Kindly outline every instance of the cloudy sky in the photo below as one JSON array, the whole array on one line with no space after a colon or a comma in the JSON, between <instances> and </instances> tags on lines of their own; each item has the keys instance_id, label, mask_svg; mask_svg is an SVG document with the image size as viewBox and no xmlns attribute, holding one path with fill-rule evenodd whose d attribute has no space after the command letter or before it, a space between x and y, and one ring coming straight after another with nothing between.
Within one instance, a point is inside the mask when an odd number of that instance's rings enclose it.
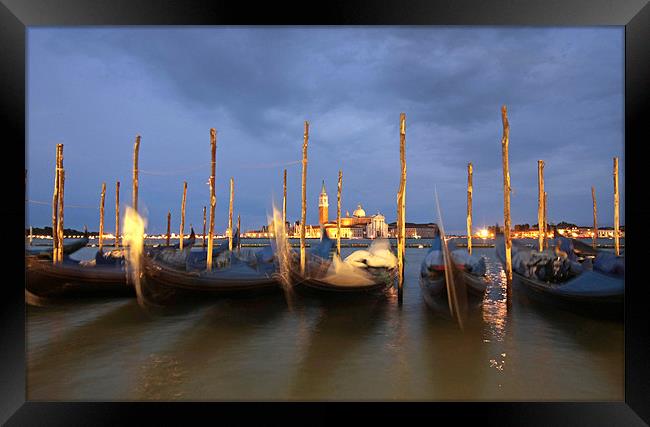
<instances>
[{"instance_id":1,"label":"cloudy sky","mask_svg":"<svg viewBox=\"0 0 650 427\"><path fill-rule=\"evenodd\" d=\"M307 223L317 224L318 194L324 179L330 196L330 217L335 216L337 170L343 169L342 210L352 212L359 201L369 214L380 212L394 222L399 181L399 113L406 113L407 221L424 222L436 220L434 191L437 187L445 227L452 232L465 229L467 162L474 164L474 223L477 227L503 221L500 106L506 104L509 112L513 223L537 223L537 159L544 159L549 222L564 220L586 225L592 223L591 186L596 188L600 226L613 225L612 157L620 156L621 215L624 216L624 27L575 28L489 27L140 27L32 28L28 30L28 132L26 153L28 176L28 225L42 226L50 224L55 144L64 143L66 227L98 229L101 183L107 182L106 230L113 231L115 181L121 181L121 205L132 202L130 192L133 143L137 134L142 136L140 155L140 205L147 212L149 233L165 231L167 210L171 210L173 229L179 226L183 181L188 182L186 223L202 228L202 209L209 199L210 128L217 128L217 215L214 227L221 233L227 225L229 177L235 178L235 214L241 213L243 229L259 228L265 221L273 201L282 202L282 169L288 169L288 219L297 220L300 213L300 163L304 120L310 121Z\"/></svg>"}]
</instances>

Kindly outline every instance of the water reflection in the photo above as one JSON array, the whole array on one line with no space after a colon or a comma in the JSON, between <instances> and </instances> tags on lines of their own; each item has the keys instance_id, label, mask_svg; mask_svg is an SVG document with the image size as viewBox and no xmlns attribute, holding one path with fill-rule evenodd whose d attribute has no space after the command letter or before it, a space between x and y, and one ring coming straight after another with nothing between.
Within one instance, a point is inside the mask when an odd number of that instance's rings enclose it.
<instances>
[{"instance_id":1,"label":"water reflection","mask_svg":"<svg viewBox=\"0 0 650 427\"><path fill-rule=\"evenodd\" d=\"M506 274L500 266L496 267L494 262L487 262L487 274L490 281L483 300L482 309L482 318L485 324L484 333L485 342L498 341L503 341L506 331L508 311L507 302L507 281Z\"/></svg>"},{"instance_id":2,"label":"water reflection","mask_svg":"<svg viewBox=\"0 0 650 427\"><path fill-rule=\"evenodd\" d=\"M470 400L615 400L623 397L623 329L620 323L588 318L528 302L514 286L511 311L506 308L505 275L491 248L474 249L486 258L490 284L481 309L474 310L463 332L454 322L439 317L425 306L418 283L419 267L427 249L407 248L403 306L398 306L395 291L377 303L324 301L296 296L291 312L282 293L250 299L215 299L160 315L147 315L133 299L93 301L81 300L27 309L27 395L30 400Z\"/></svg>"},{"instance_id":3,"label":"water reflection","mask_svg":"<svg viewBox=\"0 0 650 427\"><path fill-rule=\"evenodd\" d=\"M275 383L274 379L266 376L268 366L275 354L263 351L261 344L269 344L266 340L258 341L262 332L282 321L286 308L282 295L272 298L222 299L212 303L200 314L200 320L190 329L178 336L158 352L153 353L144 351L139 359L144 359L145 369L138 371L140 375L132 385L133 398L140 400L164 399L211 400L247 396L253 398L264 390L264 383Z\"/></svg>"},{"instance_id":4,"label":"water reflection","mask_svg":"<svg viewBox=\"0 0 650 427\"><path fill-rule=\"evenodd\" d=\"M303 299L302 303L307 306L316 305L316 313L306 335L303 327L297 346L301 352L291 383L290 397L300 399L311 399L337 393L337 378L346 377L344 373L358 359L362 360L370 356L362 354L358 351L373 334L376 328L384 318L384 312L388 306L386 298L356 298L352 300L312 300ZM302 323L305 324L305 311L303 310Z\"/></svg>"}]
</instances>

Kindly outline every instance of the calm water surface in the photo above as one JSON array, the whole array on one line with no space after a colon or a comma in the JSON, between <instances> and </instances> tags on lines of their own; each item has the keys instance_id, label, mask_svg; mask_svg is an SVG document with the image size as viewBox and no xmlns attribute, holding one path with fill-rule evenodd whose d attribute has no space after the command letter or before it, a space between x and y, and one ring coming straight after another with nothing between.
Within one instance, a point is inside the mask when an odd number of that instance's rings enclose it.
<instances>
[{"instance_id":1,"label":"calm water surface","mask_svg":"<svg viewBox=\"0 0 650 427\"><path fill-rule=\"evenodd\" d=\"M624 346L623 322L590 318L533 303L514 288L512 309L506 312L504 274L492 248L476 248L475 252L487 258L489 275L493 279L481 309L474 312L464 330L429 310L421 297L418 279L420 264L429 249L407 248L404 302L400 308L394 293L382 300L363 302L331 302L295 296L289 306L282 295L242 299L216 299L203 304L157 313L144 312L134 299L71 300L27 308L27 393L30 400L445 400L623 400ZM94 257L95 248L83 248L77 258ZM353 252L354 248L343 248L343 256Z\"/></svg>"}]
</instances>

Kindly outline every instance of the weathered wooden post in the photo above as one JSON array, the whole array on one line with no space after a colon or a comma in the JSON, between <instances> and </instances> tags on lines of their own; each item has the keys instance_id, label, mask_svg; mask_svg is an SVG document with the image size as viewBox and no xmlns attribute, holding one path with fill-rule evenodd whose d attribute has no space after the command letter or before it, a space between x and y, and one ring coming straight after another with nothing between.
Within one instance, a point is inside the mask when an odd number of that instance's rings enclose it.
<instances>
[{"instance_id":1,"label":"weathered wooden post","mask_svg":"<svg viewBox=\"0 0 650 427\"><path fill-rule=\"evenodd\" d=\"M341 206L342 181L342 172L343 171L339 170L338 180L337 195L337 255L340 256L341 252Z\"/></svg>"},{"instance_id":2,"label":"weathered wooden post","mask_svg":"<svg viewBox=\"0 0 650 427\"><path fill-rule=\"evenodd\" d=\"M58 263L58 208L59 194L60 160L62 144L57 144L56 147L55 168L54 181L54 187L52 201L52 225L53 251L52 255L53 263Z\"/></svg>"},{"instance_id":3,"label":"weathered wooden post","mask_svg":"<svg viewBox=\"0 0 650 427\"><path fill-rule=\"evenodd\" d=\"M404 268L405 246L405 199L406 177L405 142L405 113L400 113L400 157L401 167L400 184L397 199L397 222L398 240L397 244L398 248L398 301L401 305L403 298Z\"/></svg>"},{"instance_id":4,"label":"weathered wooden post","mask_svg":"<svg viewBox=\"0 0 650 427\"><path fill-rule=\"evenodd\" d=\"M309 125L308 121L305 121L304 126L304 136L302 152L302 187L301 210L300 246L300 268L301 274L305 275L306 257L305 245L306 219L306 186L307 166L308 160L307 153L309 133Z\"/></svg>"},{"instance_id":5,"label":"weathered wooden post","mask_svg":"<svg viewBox=\"0 0 650 427\"><path fill-rule=\"evenodd\" d=\"M597 223L597 205L595 191L595 189L592 185L591 190L592 195L593 213L593 228L592 247L595 248L597 247L597 236L598 232Z\"/></svg>"},{"instance_id":6,"label":"weathered wooden post","mask_svg":"<svg viewBox=\"0 0 650 427\"><path fill-rule=\"evenodd\" d=\"M504 104L501 109L502 115L503 132L502 143L503 186L504 188L504 232L505 246L506 268L507 287L506 291L507 295L507 306L511 306L512 294L512 258L511 251L512 245L510 232L511 230L510 203L510 190L511 192L510 182L508 152L509 144L509 123L507 117L507 110Z\"/></svg>"},{"instance_id":7,"label":"weathered wooden post","mask_svg":"<svg viewBox=\"0 0 650 427\"><path fill-rule=\"evenodd\" d=\"M540 252L544 250L544 245L546 237L546 231L545 210L544 208L545 204L544 177L543 178L544 160L538 160L538 246Z\"/></svg>"},{"instance_id":8,"label":"weathered wooden post","mask_svg":"<svg viewBox=\"0 0 650 427\"><path fill-rule=\"evenodd\" d=\"M33 228L30 224L29 245L32 246L33 236Z\"/></svg>"},{"instance_id":9,"label":"weathered wooden post","mask_svg":"<svg viewBox=\"0 0 650 427\"><path fill-rule=\"evenodd\" d=\"M287 171L288 170L284 169L283 180L283 202L282 215L283 227L286 227L286 216L287 208L286 210L287 196Z\"/></svg>"},{"instance_id":10,"label":"weathered wooden post","mask_svg":"<svg viewBox=\"0 0 650 427\"><path fill-rule=\"evenodd\" d=\"M230 189L229 208L228 231L228 235L229 251L233 251L233 213L234 191L234 179L232 176L230 179Z\"/></svg>"},{"instance_id":11,"label":"weathered wooden post","mask_svg":"<svg viewBox=\"0 0 650 427\"><path fill-rule=\"evenodd\" d=\"M137 213L138 209L138 168L139 150L141 137L137 134L136 139L134 144L133 165L132 191L132 200L133 208Z\"/></svg>"},{"instance_id":12,"label":"weathered wooden post","mask_svg":"<svg viewBox=\"0 0 650 427\"><path fill-rule=\"evenodd\" d=\"M544 209L544 214L543 218L544 226L544 246L547 250L548 248L548 232L549 230L547 216L547 192L544 191L544 197L543 201Z\"/></svg>"},{"instance_id":13,"label":"weathered wooden post","mask_svg":"<svg viewBox=\"0 0 650 427\"><path fill-rule=\"evenodd\" d=\"M58 254L57 256L58 262L62 262L63 260L64 231L64 194L65 172L63 165L63 144L61 144L60 151L60 156L59 160L60 166L59 173L58 210L58 218L57 233L58 237L57 250Z\"/></svg>"},{"instance_id":14,"label":"weathered wooden post","mask_svg":"<svg viewBox=\"0 0 650 427\"><path fill-rule=\"evenodd\" d=\"M181 251L183 248L184 231L185 219L186 193L187 195L187 182L184 182L183 189L183 193L181 209L181 215L180 236L180 242L179 247Z\"/></svg>"},{"instance_id":15,"label":"weathered wooden post","mask_svg":"<svg viewBox=\"0 0 650 427\"><path fill-rule=\"evenodd\" d=\"M171 213L172 212L168 211L167 220L167 225L166 242L166 246L170 246L171 232Z\"/></svg>"},{"instance_id":16,"label":"weathered wooden post","mask_svg":"<svg viewBox=\"0 0 650 427\"><path fill-rule=\"evenodd\" d=\"M215 208L216 204L215 187L216 161L216 130L212 128L210 129L211 149L211 174L209 179L210 191L210 215L209 230L206 266L209 272L212 268L212 261L213 241Z\"/></svg>"},{"instance_id":17,"label":"weathered wooden post","mask_svg":"<svg viewBox=\"0 0 650 427\"><path fill-rule=\"evenodd\" d=\"M206 244L206 206L204 206L203 209L203 229L202 233L203 239L202 247L205 248Z\"/></svg>"},{"instance_id":18,"label":"weathered wooden post","mask_svg":"<svg viewBox=\"0 0 650 427\"><path fill-rule=\"evenodd\" d=\"M120 228L119 227L119 215L120 217L119 208L119 197L120 183L118 180L116 183L115 211L115 248L117 249L119 245Z\"/></svg>"},{"instance_id":19,"label":"weathered wooden post","mask_svg":"<svg viewBox=\"0 0 650 427\"><path fill-rule=\"evenodd\" d=\"M613 161L614 195L614 230L615 252L618 257L620 255L619 236L619 194L618 171L618 157L614 157Z\"/></svg>"},{"instance_id":20,"label":"weathered wooden post","mask_svg":"<svg viewBox=\"0 0 650 427\"><path fill-rule=\"evenodd\" d=\"M471 162L467 165L468 174L468 178L467 201L467 244L468 252L471 256L472 250L472 206L473 184L473 167Z\"/></svg>"},{"instance_id":21,"label":"weathered wooden post","mask_svg":"<svg viewBox=\"0 0 650 427\"><path fill-rule=\"evenodd\" d=\"M104 223L104 211L105 201L106 185L105 181L102 185L100 200L100 213L99 236L99 240L98 245L100 253L103 248Z\"/></svg>"}]
</instances>

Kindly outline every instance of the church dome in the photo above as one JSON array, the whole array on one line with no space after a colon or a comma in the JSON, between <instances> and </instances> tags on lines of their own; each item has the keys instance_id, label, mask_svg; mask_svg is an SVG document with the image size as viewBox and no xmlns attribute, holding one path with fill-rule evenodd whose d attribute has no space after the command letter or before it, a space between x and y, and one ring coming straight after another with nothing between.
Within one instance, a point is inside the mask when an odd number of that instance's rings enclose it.
<instances>
[{"instance_id":1,"label":"church dome","mask_svg":"<svg viewBox=\"0 0 650 427\"><path fill-rule=\"evenodd\" d=\"M359 202L357 209L353 212L353 216L356 217L364 217L366 216L366 212L363 209L360 203Z\"/></svg>"}]
</instances>

